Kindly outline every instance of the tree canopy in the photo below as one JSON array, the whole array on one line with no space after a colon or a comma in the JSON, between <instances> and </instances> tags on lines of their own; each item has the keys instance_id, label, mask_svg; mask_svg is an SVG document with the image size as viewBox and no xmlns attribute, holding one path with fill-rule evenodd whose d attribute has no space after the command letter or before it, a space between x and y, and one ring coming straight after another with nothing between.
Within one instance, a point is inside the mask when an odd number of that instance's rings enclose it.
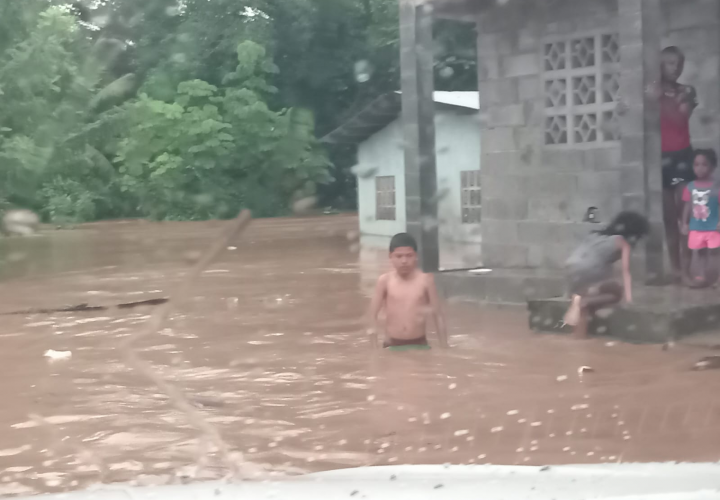
<instances>
[{"instance_id":1,"label":"tree canopy","mask_svg":"<svg viewBox=\"0 0 720 500\"><path fill-rule=\"evenodd\" d=\"M148 217L162 219L198 219L231 216L244 206L261 216L282 215L297 197L319 193L324 203L349 208L355 201L348 166L353 163L352 150L323 148L317 140L379 94L398 88L399 61L397 5L395 0L91 0L81 1L27 0L0 2L0 204L38 210L47 221L83 221L115 217ZM476 89L472 29L464 25L436 23L438 89Z\"/></svg>"}]
</instances>

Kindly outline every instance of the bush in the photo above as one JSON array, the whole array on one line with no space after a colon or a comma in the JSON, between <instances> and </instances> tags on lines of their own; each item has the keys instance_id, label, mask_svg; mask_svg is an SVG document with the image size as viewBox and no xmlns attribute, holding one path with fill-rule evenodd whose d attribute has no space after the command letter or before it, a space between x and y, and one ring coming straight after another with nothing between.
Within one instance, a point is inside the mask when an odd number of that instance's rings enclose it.
<instances>
[{"instance_id":1,"label":"bush","mask_svg":"<svg viewBox=\"0 0 720 500\"><path fill-rule=\"evenodd\" d=\"M55 223L63 224L92 221L97 217L97 196L89 191L82 185L74 180L57 178L42 188L40 195L44 207L41 213L45 219Z\"/></svg>"}]
</instances>

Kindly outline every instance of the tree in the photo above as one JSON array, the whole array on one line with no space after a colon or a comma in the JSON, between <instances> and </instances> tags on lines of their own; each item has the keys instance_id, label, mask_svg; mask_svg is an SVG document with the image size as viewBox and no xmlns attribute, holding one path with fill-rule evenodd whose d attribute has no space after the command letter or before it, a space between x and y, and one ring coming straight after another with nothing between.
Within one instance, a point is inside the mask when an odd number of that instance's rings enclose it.
<instances>
[{"instance_id":1,"label":"tree","mask_svg":"<svg viewBox=\"0 0 720 500\"><path fill-rule=\"evenodd\" d=\"M41 2L30 1L26 10L15 12L15 20L20 22L9 37L5 37L0 56L0 159L2 163L0 187L5 201L34 205L33 196L39 182L65 144L66 131L82 121L83 105L90 98L91 88L78 77L82 63L79 53L83 50L81 37L72 17L56 6L42 11L38 8ZM12 14L6 10L3 14Z\"/></svg>"},{"instance_id":2,"label":"tree","mask_svg":"<svg viewBox=\"0 0 720 500\"><path fill-rule=\"evenodd\" d=\"M220 87L201 80L180 82L172 102L164 102L144 94L125 106L125 127L128 132L120 143L115 161L120 165L122 189L137 196L141 212L157 218L184 219L231 216L244 206L251 208L259 215L274 215L285 210L294 193L326 179L327 162L313 136L313 124L306 113L291 109L275 112L269 109L263 98L276 90L265 79L277 70L260 45L247 41L237 45L236 69L225 76Z\"/></svg>"},{"instance_id":3,"label":"tree","mask_svg":"<svg viewBox=\"0 0 720 500\"><path fill-rule=\"evenodd\" d=\"M74 0L28 0L0 2L0 201L36 209L52 220L79 220L123 216L151 216L161 218L203 218L229 215L243 205L253 207L259 215L281 214L296 195L318 192L323 204L350 207L354 201L354 182L348 171L354 160L353 149L343 148L323 152L316 141L380 94L399 89L398 6L394 0ZM466 90L475 88L474 37L471 27L440 22L436 23L438 90Z\"/></svg>"}]
</instances>

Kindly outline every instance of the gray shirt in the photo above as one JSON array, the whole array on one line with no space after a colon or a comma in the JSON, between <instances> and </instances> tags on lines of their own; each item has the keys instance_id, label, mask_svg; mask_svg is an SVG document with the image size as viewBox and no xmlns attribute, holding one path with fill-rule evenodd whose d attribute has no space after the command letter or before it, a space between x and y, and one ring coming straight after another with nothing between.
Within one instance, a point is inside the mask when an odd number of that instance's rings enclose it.
<instances>
[{"instance_id":1,"label":"gray shirt","mask_svg":"<svg viewBox=\"0 0 720 500\"><path fill-rule=\"evenodd\" d=\"M573 292L612 279L614 263L621 259L622 252L618 240L621 236L614 235L610 236L597 233L592 233L583 240L566 262L566 268Z\"/></svg>"}]
</instances>

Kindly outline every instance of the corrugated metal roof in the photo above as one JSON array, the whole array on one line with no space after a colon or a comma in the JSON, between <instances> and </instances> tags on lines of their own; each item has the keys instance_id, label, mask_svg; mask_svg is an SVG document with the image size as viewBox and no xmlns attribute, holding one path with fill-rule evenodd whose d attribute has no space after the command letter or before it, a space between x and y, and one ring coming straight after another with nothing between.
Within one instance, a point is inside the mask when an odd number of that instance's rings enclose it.
<instances>
[{"instance_id":1,"label":"corrugated metal roof","mask_svg":"<svg viewBox=\"0 0 720 500\"><path fill-rule=\"evenodd\" d=\"M321 139L322 142L340 144L358 144L379 131L401 115L401 92L397 91L382 95L373 101L360 112L332 132ZM440 105L470 112L477 112L479 108L479 93L475 91L455 92L437 91L433 93L435 103Z\"/></svg>"}]
</instances>

